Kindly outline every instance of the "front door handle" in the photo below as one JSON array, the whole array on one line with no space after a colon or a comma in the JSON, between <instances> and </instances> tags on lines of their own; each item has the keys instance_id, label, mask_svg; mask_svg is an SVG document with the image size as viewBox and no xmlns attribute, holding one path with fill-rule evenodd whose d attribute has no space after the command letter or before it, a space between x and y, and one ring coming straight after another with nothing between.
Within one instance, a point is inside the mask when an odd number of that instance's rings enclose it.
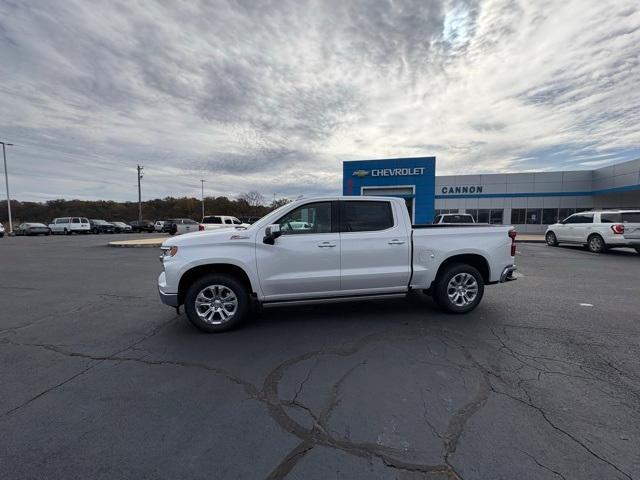
<instances>
[{"instance_id":1,"label":"front door handle","mask_svg":"<svg viewBox=\"0 0 640 480\"><path fill-rule=\"evenodd\" d=\"M394 239L390 241L387 243L390 245L401 245L405 243L405 241L397 239Z\"/></svg>"},{"instance_id":2,"label":"front door handle","mask_svg":"<svg viewBox=\"0 0 640 480\"><path fill-rule=\"evenodd\" d=\"M320 248L331 248L336 246L337 244L333 242L323 242L317 245Z\"/></svg>"}]
</instances>

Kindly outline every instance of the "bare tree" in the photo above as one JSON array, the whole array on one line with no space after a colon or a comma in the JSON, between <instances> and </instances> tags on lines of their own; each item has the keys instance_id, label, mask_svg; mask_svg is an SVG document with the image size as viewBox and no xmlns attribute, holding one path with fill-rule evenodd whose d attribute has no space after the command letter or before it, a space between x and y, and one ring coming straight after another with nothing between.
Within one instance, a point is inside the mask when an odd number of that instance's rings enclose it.
<instances>
[{"instance_id":1,"label":"bare tree","mask_svg":"<svg viewBox=\"0 0 640 480\"><path fill-rule=\"evenodd\" d=\"M264 196L257 191L250 191L240 195L239 198L240 200L244 200L249 206L254 207L260 206L264 204Z\"/></svg>"},{"instance_id":2,"label":"bare tree","mask_svg":"<svg viewBox=\"0 0 640 480\"><path fill-rule=\"evenodd\" d=\"M287 198L278 198L280 199L275 199L271 202L270 207L273 210L278 208L291 202L291 200Z\"/></svg>"}]
</instances>

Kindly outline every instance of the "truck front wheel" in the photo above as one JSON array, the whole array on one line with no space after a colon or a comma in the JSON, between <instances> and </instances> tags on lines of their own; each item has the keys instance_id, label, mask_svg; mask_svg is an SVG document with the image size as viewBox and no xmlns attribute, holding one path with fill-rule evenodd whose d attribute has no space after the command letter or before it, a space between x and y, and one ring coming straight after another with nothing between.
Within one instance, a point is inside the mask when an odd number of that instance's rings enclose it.
<instances>
[{"instance_id":1,"label":"truck front wheel","mask_svg":"<svg viewBox=\"0 0 640 480\"><path fill-rule=\"evenodd\" d=\"M434 298L436 302L445 312L459 314L466 313L474 309L481 301L484 291L484 281L482 276L478 270L472 266L464 264L453 264L438 275L434 288Z\"/></svg>"},{"instance_id":2,"label":"truck front wheel","mask_svg":"<svg viewBox=\"0 0 640 480\"><path fill-rule=\"evenodd\" d=\"M185 310L188 318L193 325L205 332L212 333L225 331L235 328L244 322L250 311L249 293L243 284L232 276L221 274L211 274L199 278L188 288L185 298Z\"/></svg>"}]
</instances>

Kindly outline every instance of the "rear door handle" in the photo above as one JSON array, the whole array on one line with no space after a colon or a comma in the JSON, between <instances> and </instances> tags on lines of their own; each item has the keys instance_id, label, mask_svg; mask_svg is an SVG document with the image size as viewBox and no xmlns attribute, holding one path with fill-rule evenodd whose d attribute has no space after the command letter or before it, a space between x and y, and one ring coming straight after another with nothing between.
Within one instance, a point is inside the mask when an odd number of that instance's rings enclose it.
<instances>
[{"instance_id":1,"label":"rear door handle","mask_svg":"<svg viewBox=\"0 0 640 480\"><path fill-rule=\"evenodd\" d=\"M320 248L331 248L336 246L338 244L331 242L323 242L317 245Z\"/></svg>"},{"instance_id":2,"label":"rear door handle","mask_svg":"<svg viewBox=\"0 0 640 480\"><path fill-rule=\"evenodd\" d=\"M397 239L394 239L390 241L387 243L390 245L401 245L405 243L405 241Z\"/></svg>"}]
</instances>

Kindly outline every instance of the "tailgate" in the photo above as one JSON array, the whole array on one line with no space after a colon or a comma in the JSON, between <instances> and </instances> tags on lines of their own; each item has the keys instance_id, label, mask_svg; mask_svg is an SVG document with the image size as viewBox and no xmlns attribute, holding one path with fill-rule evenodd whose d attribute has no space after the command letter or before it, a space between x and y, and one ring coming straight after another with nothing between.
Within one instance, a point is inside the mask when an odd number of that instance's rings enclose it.
<instances>
[{"instance_id":1,"label":"tailgate","mask_svg":"<svg viewBox=\"0 0 640 480\"><path fill-rule=\"evenodd\" d=\"M624 238L629 241L634 242L640 243L640 212L622 212L621 215L622 222L624 226Z\"/></svg>"},{"instance_id":2,"label":"tailgate","mask_svg":"<svg viewBox=\"0 0 640 480\"><path fill-rule=\"evenodd\" d=\"M627 240L640 243L640 223L635 223L633 224L624 224L625 230L623 237Z\"/></svg>"}]
</instances>

